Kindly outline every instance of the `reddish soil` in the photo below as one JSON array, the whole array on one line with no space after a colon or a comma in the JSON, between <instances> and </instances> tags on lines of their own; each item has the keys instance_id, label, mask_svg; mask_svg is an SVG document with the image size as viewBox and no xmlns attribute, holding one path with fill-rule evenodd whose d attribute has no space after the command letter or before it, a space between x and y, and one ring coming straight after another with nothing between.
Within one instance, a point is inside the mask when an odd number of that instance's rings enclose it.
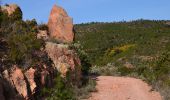
<instances>
[{"instance_id":1,"label":"reddish soil","mask_svg":"<svg viewBox=\"0 0 170 100\"><path fill-rule=\"evenodd\" d=\"M92 96L87 100L162 100L162 98L159 93L155 91L151 91L152 88L147 84L143 81L139 79L132 78L126 77L122 77L104 76L100 76L98 77L97 78L97 84L96 86L97 92L92 93Z\"/></svg>"}]
</instances>

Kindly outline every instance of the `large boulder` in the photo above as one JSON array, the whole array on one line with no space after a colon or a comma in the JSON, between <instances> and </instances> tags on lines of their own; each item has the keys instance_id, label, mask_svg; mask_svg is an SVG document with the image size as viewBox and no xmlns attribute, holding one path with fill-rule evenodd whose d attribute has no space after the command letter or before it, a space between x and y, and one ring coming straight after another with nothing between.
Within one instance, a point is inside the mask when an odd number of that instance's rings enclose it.
<instances>
[{"instance_id":1,"label":"large boulder","mask_svg":"<svg viewBox=\"0 0 170 100\"><path fill-rule=\"evenodd\" d=\"M50 37L54 38L61 42L68 42L66 43L72 42L74 37L73 28L73 23L72 18L69 17L66 11L62 8L56 5L54 5L51 11L48 23L49 33L50 33Z\"/></svg>"},{"instance_id":2,"label":"large boulder","mask_svg":"<svg viewBox=\"0 0 170 100\"><path fill-rule=\"evenodd\" d=\"M70 73L71 80L72 79L78 81L80 81L81 77L81 63L79 58L74 50L70 50L68 45L64 44L58 44L50 42L46 42L46 47L45 45L46 53L47 51L49 57L50 57L54 64L54 68L55 68L60 72L63 77L66 77L66 75L69 71Z\"/></svg>"},{"instance_id":3,"label":"large boulder","mask_svg":"<svg viewBox=\"0 0 170 100\"><path fill-rule=\"evenodd\" d=\"M2 12L3 12L7 13L10 19L11 20L15 21L18 20L22 20L22 12L19 6L15 4L10 4L8 5L7 3L6 5L1 7Z\"/></svg>"},{"instance_id":4,"label":"large boulder","mask_svg":"<svg viewBox=\"0 0 170 100\"><path fill-rule=\"evenodd\" d=\"M11 4L3 6L2 6L1 10L2 8L2 11L6 11L8 14L9 15L13 14L16 10L18 7L19 9L19 6L15 4Z\"/></svg>"}]
</instances>

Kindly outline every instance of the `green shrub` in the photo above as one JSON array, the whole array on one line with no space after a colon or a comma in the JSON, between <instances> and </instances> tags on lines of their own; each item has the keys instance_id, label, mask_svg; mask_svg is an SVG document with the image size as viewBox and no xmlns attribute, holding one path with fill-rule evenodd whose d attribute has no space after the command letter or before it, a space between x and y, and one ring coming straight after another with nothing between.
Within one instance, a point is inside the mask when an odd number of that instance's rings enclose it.
<instances>
[{"instance_id":1,"label":"green shrub","mask_svg":"<svg viewBox=\"0 0 170 100\"><path fill-rule=\"evenodd\" d=\"M84 85L81 87L74 87L74 93L77 100L80 100L87 99L91 96L91 92L96 92L96 87L95 89L96 84L96 80L92 79L88 77L86 81L85 79Z\"/></svg>"},{"instance_id":2,"label":"green shrub","mask_svg":"<svg viewBox=\"0 0 170 100\"><path fill-rule=\"evenodd\" d=\"M87 99L90 95L91 92L95 92L96 90L95 85L96 87L96 83L95 80L92 79L88 77L87 76L85 81L84 79L84 83L83 86L79 87L73 85L68 81L70 80L66 78L66 79L61 77L59 74L55 79L55 82L54 87L50 88L52 89L46 88L45 87L42 91L41 95L47 99L48 100L76 100Z\"/></svg>"},{"instance_id":3,"label":"green shrub","mask_svg":"<svg viewBox=\"0 0 170 100\"><path fill-rule=\"evenodd\" d=\"M67 81L67 80L63 78L58 74L56 78L55 79L55 84L53 88L49 89L45 88L47 89L43 89L42 94L42 95L46 96L46 99L49 100L75 100L75 97L73 91L73 86L68 82Z\"/></svg>"},{"instance_id":4,"label":"green shrub","mask_svg":"<svg viewBox=\"0 0 170 100\"><path fill-rule=\"evenodd\" d=\"M91 64L88 57L87 53L84 51L82 46L78 43L74 43L70 45L70 49L72 49L76 50L77 53L80 59L82 68L81 68L83 75L88 75L91 65Z\"/></svg>"},{"instance_id":5,"label":"green shrub","mask_svg":"<svg viewBox=\"0 0 170 100\"><path fill-rule=\"evenodd\" d=\"M3 56L7 55L6 60L8 60L8 62L12 64L16 64L20 65L24 67L29 66L29 67L34 63L37 61L34 58L33 54L35 51L39 51L42 46L43 48L43 41L36 38L37 28L37 24L35 20L23 22L21 16L22 18L22 13L19 8L10 16L8 16L8 14L4 12L0 12L3 14L0 17L1 21L2 20L0 33L0 37L5 45L4 47L6 47L3 51Z\"/></svg>"},{"instance_id":6,"label":"green shrub","mask_svg":"<svg viewBox=\"0 0 170 100\"><path fill-rule=\"evenodd\" d=\"M48 32L48 26L45 24L40 24L38 27L39 30L47 30Z\"/></svg>"},{"instance_id":7,"label":"green shrub","mask_svg":"<svg viewBox=\"0 0 170 100\"><path fill-rule=\"evenodd\" d=\"M36 30L32 29L34 28L26 24L25 22L21 21L16 21L13 25L13 29L7 36L7 41L9 48L9 56L8 56L11 61L16 64L21 64L30 59L32 59L32 55L35 51L40 49L40 47L44 46L42 41L37 39L36 36L35 32ZM29 28L27 27L29 26Z\"/></svg>"}]
</instances>

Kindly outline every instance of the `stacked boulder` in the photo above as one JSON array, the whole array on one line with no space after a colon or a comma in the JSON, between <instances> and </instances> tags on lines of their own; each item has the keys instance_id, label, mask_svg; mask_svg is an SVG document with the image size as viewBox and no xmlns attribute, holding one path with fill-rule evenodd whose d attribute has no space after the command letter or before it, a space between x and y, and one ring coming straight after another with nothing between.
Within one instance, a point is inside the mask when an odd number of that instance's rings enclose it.
<instances>
[{"instance_id":1,"label":"stacked boulder","mask_svg":"<svg viewBox=\"0 0 170 100\"><path fill-rule=\"evenodd\" d=\"M46 42L46 44L45 49L48 55L53 62L54 64L54 68L58 70L61 74L62 77L65 77L68 72L72 73L70 75L70 76L73 81L77 81L80 82L81 76L81 65L80 60L76 53L73 49L71 50L68 45L73 42L74 36L73 27L73 23L72 18L69 17L66 11L62 8L56 5L54 5L51 11L48 23L49 32L50 38L55 40L59 42L60 43L50 42ZM69 44L66 44L67 43Z\"/></svg>"}]
</instances>

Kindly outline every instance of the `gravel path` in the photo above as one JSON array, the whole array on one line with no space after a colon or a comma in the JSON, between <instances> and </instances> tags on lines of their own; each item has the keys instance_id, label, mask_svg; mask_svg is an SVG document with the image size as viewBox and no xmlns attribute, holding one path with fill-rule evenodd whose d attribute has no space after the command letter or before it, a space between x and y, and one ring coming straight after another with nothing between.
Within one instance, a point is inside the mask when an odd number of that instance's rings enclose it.
<instances>
[{"instance_id":1,"label":"gravel path","mask_svg":"<svg viewBox=\"0 0 170 100\"><path fill-rule=\"evenodd\" d=\"M100 76L98 77L97 78L97 87L96 85L97 92L92 93L92 96L87 100L162 100L162 99L159 93L154 91L151 91L151 87L147 84L141 80L139 79L132 78L126 77L122 77L104 76Z\"/></svg>"}]
</instances>

